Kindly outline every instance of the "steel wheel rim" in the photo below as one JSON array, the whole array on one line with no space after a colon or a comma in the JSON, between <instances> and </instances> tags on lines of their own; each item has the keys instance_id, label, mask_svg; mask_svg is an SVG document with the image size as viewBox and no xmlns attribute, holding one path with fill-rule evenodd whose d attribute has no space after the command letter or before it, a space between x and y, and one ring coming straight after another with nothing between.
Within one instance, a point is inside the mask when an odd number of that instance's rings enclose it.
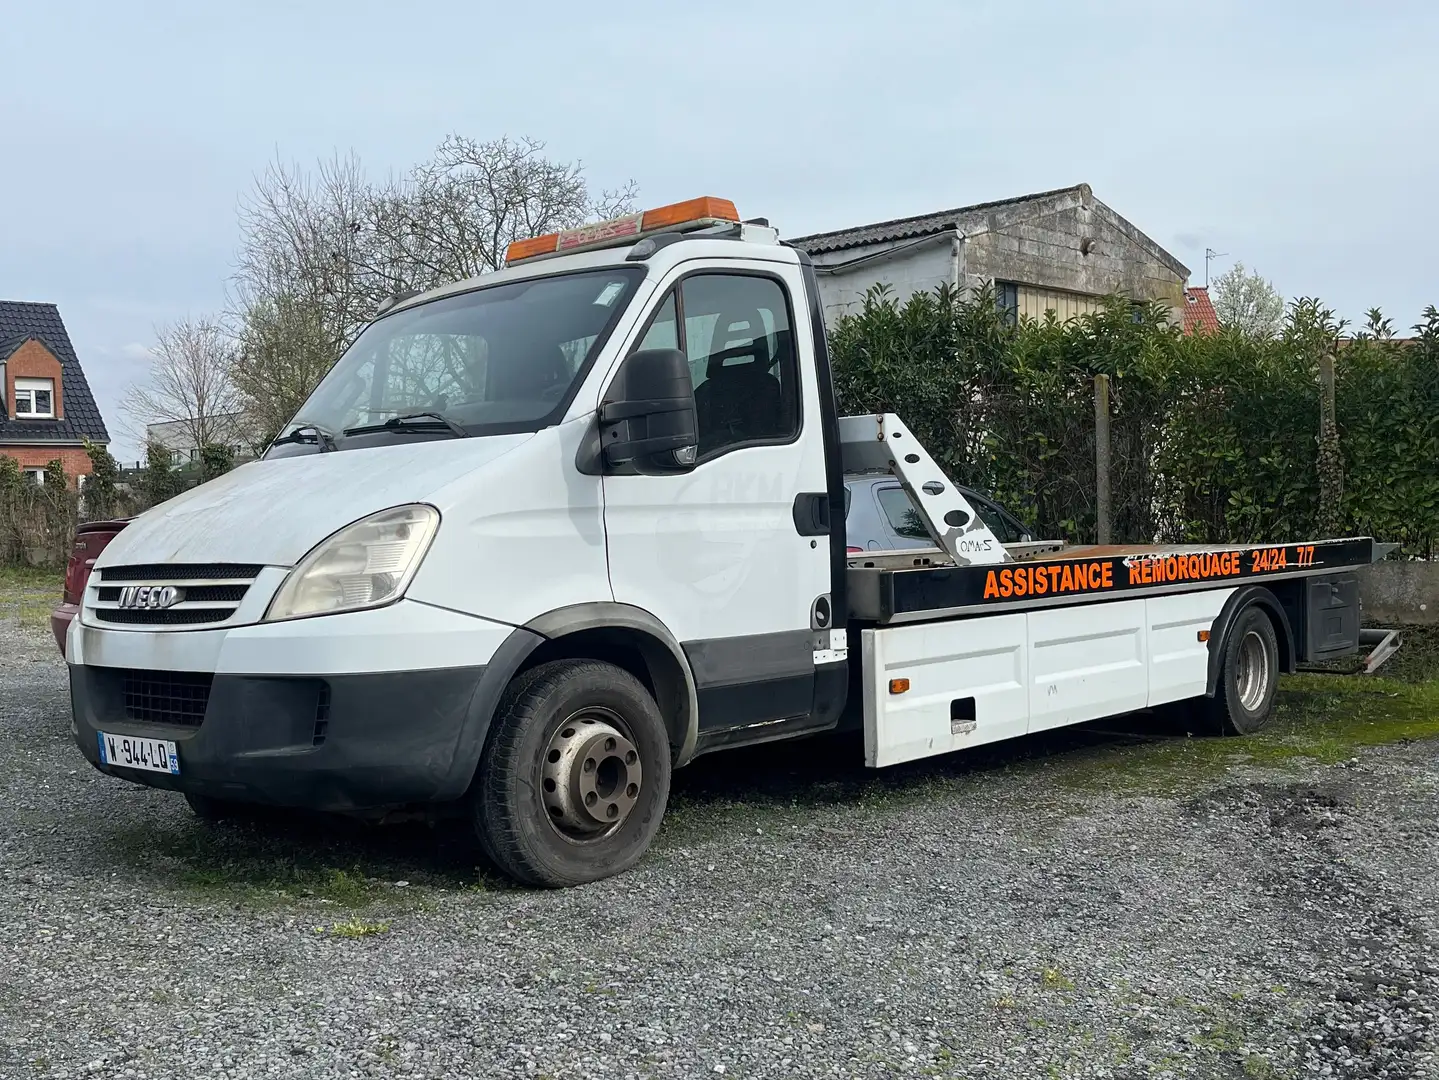
<instances>
[{"instance_id":1,"label":"steel wheel rim","mask_svg":"<svg viewBox=\"0 0 1439 1080\"><path fill-rule=\"evenodd\" d=\"M563 838L575 843L593 843L610 835L623 826L634 809L643 790L643 771L638 750L622 718L610 709L594 706L574 712L557 727L546 747L541 763L541 795L548 822Z\"/></svg>"},{"instance_id":2,"label":"steel wheel rim","mask_svg":"<svg viewBox=\"0 0 1439 1080\"><path fill-rule=\"evenodd\" d=\"M1267 693L1270 679L1270 658L1263 639L1256 630L1248 630L1240 642L1237 654L1235 681L1240 702L1247 711L1254 712L1258 710Z\"/></svg>"}]
</instances>

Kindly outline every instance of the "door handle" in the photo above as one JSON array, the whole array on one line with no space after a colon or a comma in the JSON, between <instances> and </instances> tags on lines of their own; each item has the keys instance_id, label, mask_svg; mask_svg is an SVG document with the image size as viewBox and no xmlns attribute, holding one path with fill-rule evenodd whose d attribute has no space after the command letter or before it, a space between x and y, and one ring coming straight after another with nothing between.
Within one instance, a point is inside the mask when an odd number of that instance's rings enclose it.
<instances>
[{"instance_id":1,"label":"door handle","mask_svg":"<svg viewBox=\"0 0 1439 1080\"><path fill-rule=\"evenodd\" d=\"M793 521L800 536L826 536L830 534L829 496L827 492L805 492L797 495L793 507Z\"/></svg>"}]
</instances>

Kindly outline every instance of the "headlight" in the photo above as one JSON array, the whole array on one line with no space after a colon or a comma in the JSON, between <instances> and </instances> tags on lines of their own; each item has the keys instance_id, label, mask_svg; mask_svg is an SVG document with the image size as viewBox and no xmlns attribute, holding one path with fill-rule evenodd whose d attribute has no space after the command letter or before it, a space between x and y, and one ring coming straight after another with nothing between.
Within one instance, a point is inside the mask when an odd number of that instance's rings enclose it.
<instances>
[{"instance_id":1,"label":"headlight","mask_svg":"<svg viewBox=\"0 0 1439 1080\"><path fill-rule=\"evenodd\" d=\"M427 505L413 504L382 511L348 525L315 546L288 575L269 606L264 620L271 621L370 608L401 598L425 554L439 524L439 512Z\"/></svg>"}]
</instances>

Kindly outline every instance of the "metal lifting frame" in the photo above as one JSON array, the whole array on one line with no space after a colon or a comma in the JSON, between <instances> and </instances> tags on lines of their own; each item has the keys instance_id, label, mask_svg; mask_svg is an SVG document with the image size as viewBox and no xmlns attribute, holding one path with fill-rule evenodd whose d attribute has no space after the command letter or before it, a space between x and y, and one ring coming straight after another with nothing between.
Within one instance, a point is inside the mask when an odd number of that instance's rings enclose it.
<instances>
[{"instance_id":1,"label":"metal lifting frame","mask_svg":"<svg viewBox=\"0 0 1439 1080\"><path fill-rule=\"evenodd\" d=\"M1011 560L1011 556L931 456L895 414L886 413L839 418L839 427L844 473L888 472L894 475L910 495L930 531L957 566L1003 563Z\"/></svg>"}]
</instances>

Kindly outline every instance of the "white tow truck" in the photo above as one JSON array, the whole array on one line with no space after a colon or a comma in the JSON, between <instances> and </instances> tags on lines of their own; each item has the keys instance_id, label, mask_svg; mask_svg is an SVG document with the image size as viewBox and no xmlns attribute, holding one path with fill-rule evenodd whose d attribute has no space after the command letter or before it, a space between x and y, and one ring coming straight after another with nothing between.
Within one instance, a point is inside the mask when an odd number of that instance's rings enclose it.
<instances>
[{"instance_id":1,"label":"white tow truck","mask_svg":"<svg viewBox=\"0 0 1439 1080\"><path fill-rule=\"evenodd\" d=\"M590 881L628 869L646 852L665 811L672 770L711 750L862 727L866 764L878 767L1188 698L1203 703L1221 731L1248 734L1267 722L1280 671L1357 650L1359 617L1355 570L1378 554L1370 538L1250 546L1004 546L896 415L837 416L814 268L763 222L742 223L730 202L706 197L512 245L507 269L394 303L364 330L263 458L140 515L100 554L67 637L76 743L97 769L132 781L182 791L201 816L223 816L246 802L376 814L430 804L463 808L489 856L518 881L553 887ZM935 542L929 550L849 553L843 533L845 475L889 471L911 495Z\"/></svg>"}]
</instances>

